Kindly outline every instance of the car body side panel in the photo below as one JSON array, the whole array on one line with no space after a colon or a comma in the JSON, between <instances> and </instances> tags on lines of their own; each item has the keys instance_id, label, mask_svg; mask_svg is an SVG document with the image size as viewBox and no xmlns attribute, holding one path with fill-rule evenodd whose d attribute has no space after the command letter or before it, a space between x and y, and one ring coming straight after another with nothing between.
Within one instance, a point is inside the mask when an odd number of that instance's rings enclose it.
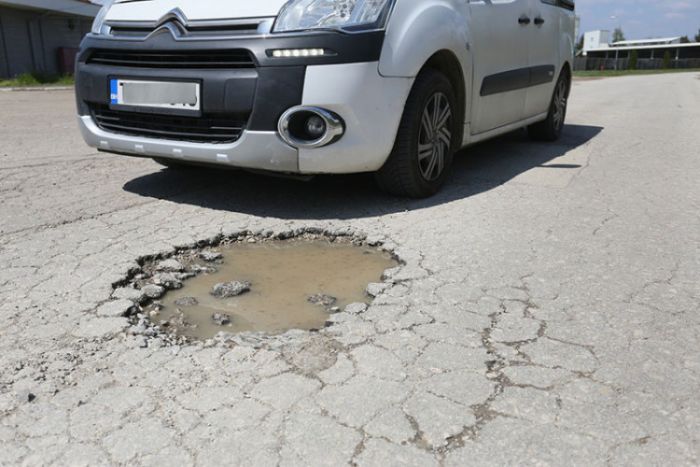
<instances>
[{"instance_id":1,"label":"car body side panel","mask_svg":"<svg viewBox=\"0 0 700 467\"><path fill-rule=\"evenodd\" d=\"M530 46L529 51L529 67L552 67L547 76L542 76L542 83L528 88L525 106L524 116L528 118L548 111L556 82L562 67L562 62L560 56L560 48L558 39L560 32L560 19L566 10L541 0L529 0L531 4L531 10L530 15L533 21L528 30ZM544 21L541 25L534 23L538 19Z\"/></svg>"},{"instance_id":2,"label":"car body side panel","mask_svg":"<svg viewBox=\"0 0 700 467\"><path fill-rule=\"evenodd\" d=\"M531 25L519 24L519 18L529 16L530 8L530 0L469 0L470 11L469 24L474 56L474 86L470 95L472 102L471 133L477 134L517 122L523 118L527 89L521 85L529 80L529 59L528 55L530 31Z\"/></svg>"},{"instance_id":3,"label":"car body side panel","mask_svg":"<svg viewBox=\"0 0 700 467\"><path fill-rule=\"evenodd\" d=\"M471 114L469 92L472 86L472 56L468 44L469 40L467 24L468 3L463 0L424 0L419 2L414 0L397 0L394 10L388 25L379 65L379 73L386 77L415 77L430 58L439 51L447 50L455 56L461 65L466 90L465 123L467 123Z\"/></svg>"},{"instance_id":4,"label":"car body side panel","mask_svg":"<svg viewBox=\"0 0 700 467\"><path fill-rule=\"evenodd\" d=\"M309 66L307 70L302 101L302 105L316 106L331 110L342 117L346 125L346 132L340 140L329 146L313 149L299 149L299 169L301 173L346 173L375 171L383 166L393 147L404 106L415 78L401 77L388 78L379 75L377 62L353 64Z\"/></svg>"},{"instance_id":5,"label":"car body side panel","mask_svg":"<svg viewBox=\"0 0 700 467\"><path fill-rule=\"evenodd\" d=\"M564 12L560 12L559 21L559 35L558 39L559 43L559 56L562 66L567 62L573 68L574 57L575 53L575 44L576 40L575 35L575 15L573 11L566 11Z\"/></svg>"},{"instance_id":6,"label":"car body side panel","mask_svg":"<svg viewBox=\"0 0 700 467\"><path fill-rule=\"evenodd\" d=\"M439 50L451 50L463 64L465 72L469 70L470 56L467 46L468 39L466 15L466 1L427 0L419 2L413 0L398 0L386 30L386 36L379 67L380 75L388 76L415 77L429 58Z\"/></svg>"},{"instance_id":7,"label":"car body side panel","mask_svg":"<svg viewBox=\"0 0 700 467\"><path fill-rule=\"evenodd\" d=\"M548 111L555 85L565 63L573 64L575 16L573 11L556 5L556 2L541 0L532 0L532 17L545 19L545 23L531 28L530 66L554 66L554 73L549 82L534 86L529 89L526 103L525 116L529 117Z\"/></svg>"}]
</instances>

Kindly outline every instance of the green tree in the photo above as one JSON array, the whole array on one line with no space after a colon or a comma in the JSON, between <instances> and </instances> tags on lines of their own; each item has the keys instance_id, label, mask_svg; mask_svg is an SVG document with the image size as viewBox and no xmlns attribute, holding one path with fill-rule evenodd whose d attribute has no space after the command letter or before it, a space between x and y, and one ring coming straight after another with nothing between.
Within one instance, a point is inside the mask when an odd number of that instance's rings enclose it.
<instances>
[{"instance_id":1,"label":"green tree","mask_svg":"<svg viewBox=\"0 0 700 467\"><path fill-rule=\"evenodd\" d=\"M613 35L613 43L622 41L626 40L625 35L621 27L619 27L614 30Z\"/></svg>"},{"instance_id":2,"label":"green tree","mask_svg":"<svg viewBox=\"0 0 700 467\"><path fill-rule=\"evenodd\" d=\"M638 52L634 49L630 54L628 65L628 69L632 70L636 70L637 69L638 59Z\"/></svg>"},{"instance_id":3,"label":"green tree","mask_svg":"<svg viewBox=\"0 0 700 467\"><path fill-rule=\"evenodd\" d=\"M584 35L581 35L578 40L576 46L576 50L579 51L583 50L584 44Z\"/></svg>"},{"instance_id":4,"label":"green tree","mask_svg":"<svg viewBox=\"0 0 700 467\"><path fill-rule=\"evenodd\" d=\"M671 55L670 51L667 50L664 55L663 62L663 68L666 69L670 68L671 66Z\"/></svg>"},{"instance_id":5,"label":"green tree","mask_svg":"<svg viewBox=\"0 0 700 467\"><path fill-rule=\"evenodd\" d=\"M696 34L694 40L695 38L695 42L700 42L700 28L698 31L698 34Z\"/></svg>"},{"instance_id":6,"label":"green tree","mask_svg":"<svg viewBox=\"0 0 700 467\"><path fill-rule=\"evenodd\" d=\"M684 43L689 43L691 42L688 36L682 36L680 39L680 43L686 44Z\"/></svg>"}]
</instances>

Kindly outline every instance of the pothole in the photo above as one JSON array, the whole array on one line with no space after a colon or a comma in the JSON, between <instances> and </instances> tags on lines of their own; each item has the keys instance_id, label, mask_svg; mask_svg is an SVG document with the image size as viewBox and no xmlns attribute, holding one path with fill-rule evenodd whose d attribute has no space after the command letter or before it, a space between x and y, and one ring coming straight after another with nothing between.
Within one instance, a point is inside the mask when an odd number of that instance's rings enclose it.
<instances>
[{"instance_id":1,"label":"pothole","mask_svg":"<svg viewBox=\"0 0 700 467\"><path fill-rule=\"evenodd\" d=\"M290 330L317 330L325 327L331 314L346 310L361 310L372 300L373 289L380 289L384 272L400 265L390 252L370 246L360 237L330 237L319 235L304 234L290 239L247 235L224 241L216 245L184 250L169 258L152 259L145 262L140 273L133 278L130 285L141 292L146 299L131 317L138 334L169 336L171 341L205 340L220 336L247 333L274 336Z\"/></svg>"}]
</instances>

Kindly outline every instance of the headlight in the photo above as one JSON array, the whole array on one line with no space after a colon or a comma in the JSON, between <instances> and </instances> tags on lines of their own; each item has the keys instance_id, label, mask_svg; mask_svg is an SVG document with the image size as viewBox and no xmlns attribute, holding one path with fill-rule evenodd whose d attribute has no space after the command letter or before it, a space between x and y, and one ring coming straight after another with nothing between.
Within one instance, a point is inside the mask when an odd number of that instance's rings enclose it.
<instances>
[{"instance_id":1,"label":"headlight","mask_svg":"<svg viewBox=\"0 0 700 467\"><path fill-rule=\"evenodd\" d=\"M100 10L96 16L93 23L91 31L92 33L97 35L102 34L103 30L104 22L108 12L115 0L107 0L107 1Z\"/></svg>"},{"instance_id":2,"label":"headlight","mask_svg":"<svg viewBox=\"0 0 700 467\"><path fill-rule=\"evenodd\" d=\"M342 29L348 31L352 31L372 29L379 29L383 27L393 0L290 0L282 9L276 21L273 32L285 32L315 29Z\"/></svg>"}]
</instances>

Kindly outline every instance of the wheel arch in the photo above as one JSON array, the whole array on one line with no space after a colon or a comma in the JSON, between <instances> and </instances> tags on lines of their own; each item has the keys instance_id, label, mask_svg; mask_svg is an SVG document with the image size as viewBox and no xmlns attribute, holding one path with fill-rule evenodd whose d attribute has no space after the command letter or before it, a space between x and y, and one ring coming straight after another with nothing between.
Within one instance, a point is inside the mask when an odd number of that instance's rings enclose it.
<instances>
[{"instance_id":1,"label":"wheel arch","mask_svg":"<svg viewBox=\"0 0 700 467\"><path fill-rule=\"evenodd\" d=\"M465 72L471 67L471 55L468 49L469 37L464 13L443 0L426 0L419 2L409 1L397 2L387 28L379 65L380 75L388 77L416 77L426 62L439 51L448 50L456 57Z\"/></svg>"},{"instance_id":2,"label":"wheel arch","mask_svg":"<svg viewBox=\"0 0 700 467\"><path fill-rule=\"evenodd\" d=\"M451 50L443 49L432 55L421 68L421 72L426 69L432 69L440 72L446 76L450 82L457 98L457 120L459 123L455 140L455 150L459 149L463 140L464 126L466 119L466 103L467 95L466 83L462 66L456 55Z\"/></svg>"},{"instance_id":3,"label":"wheel arch","mask_svg":"<svg viewBox=\"0 0 700 467\"><path fill-rule=\"evenodd\" d=\"M469 119L472 82L472 56L467 17L468 12L459 2L446 2L442 0L422 0L397 2L389 22L379 64L379 74L385 77L403 77L414 78L427 67L436 69L447 75L458 97L461 126L458 132L463 138L465 132L465 125ZM463 139L456 144L461 147Z\"/></svg>"}]
</instances>

